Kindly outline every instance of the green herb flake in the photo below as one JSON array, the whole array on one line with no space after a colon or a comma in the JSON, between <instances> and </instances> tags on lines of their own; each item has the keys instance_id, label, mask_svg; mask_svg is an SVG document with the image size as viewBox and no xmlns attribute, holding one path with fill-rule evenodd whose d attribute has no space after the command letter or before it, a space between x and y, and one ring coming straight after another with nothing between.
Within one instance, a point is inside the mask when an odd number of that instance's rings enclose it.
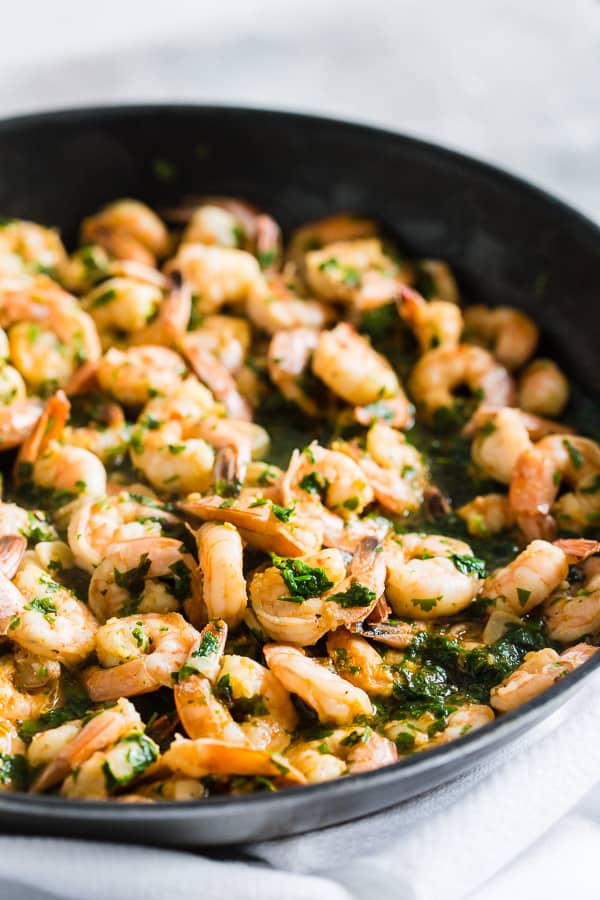
<instances>
[{"instance_id":1,"label":"green herb flake","mask_svg":"<svg viewBox=\"0 0 600 900\"><path fill-rule=\"evenodd\" d=\"M374 592L362 584L356 581L352 581L350 588L346 591L333 594L327 598L330 601L338 603L343 608L368 607L376 600L376 596Z\"/></svg>"},{"instance_id":2,"label":"green herb flake","mask_svg":"<svg viewBox=\"0 0 600 900\"><path fill-rule=\"evenodd\" d=\"M324 569L310 566L301 560L294 558L287 558L271 554L273 565L278 569L285 584L290 592L290 596L279 599L302 604L308 598L320 596L334 585L329 579Z\"/></svg>"}]
</instances>

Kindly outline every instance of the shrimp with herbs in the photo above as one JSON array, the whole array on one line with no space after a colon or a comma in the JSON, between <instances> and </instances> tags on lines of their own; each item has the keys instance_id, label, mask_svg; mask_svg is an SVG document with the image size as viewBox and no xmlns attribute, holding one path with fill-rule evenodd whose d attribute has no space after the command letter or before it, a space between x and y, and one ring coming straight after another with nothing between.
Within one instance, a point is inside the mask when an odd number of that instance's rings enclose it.
<instances>
[{"instance_id":1,"label":"shrimp with herbs","mask_svg":"<svg viewBox=\"0 0 600 900\"><path fill-rule=\"evenodd\" d=\"M510 371L521 368L535 352L539 339L539 330L530 317L515 308L503 306L492 308L478 305L468 307L463 311L465 331L474 343L481 341L482 345L489 349L497 360Z\"/></svg>"}]
</instances>

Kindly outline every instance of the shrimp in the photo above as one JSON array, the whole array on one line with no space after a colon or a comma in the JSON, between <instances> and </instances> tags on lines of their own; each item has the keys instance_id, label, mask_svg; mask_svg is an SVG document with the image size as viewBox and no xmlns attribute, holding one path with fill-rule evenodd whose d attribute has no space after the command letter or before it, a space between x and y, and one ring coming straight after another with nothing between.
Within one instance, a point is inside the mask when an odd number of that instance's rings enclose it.
<instances>
[{"instance_id":1,"label":"shrimp","mask_svg":"<svg viewBox=\"0 0 600 900\"><path fill-rule=\"evenodd\" d=\"M379 232L379 226L375 221L364 216L353 213L340 213L307 223L293 231L287 250L287 257L294 266L302 270L304 265L306 254L311 251L332 243L341 241L348 242L377 236Z\"/></svg>"},{"instance_id":2,"label":"shrimp","mask_svg":"<svg viewBox=\"0 0 600 900\"><path fill-rule=\"evenodd\" d=\"M272 777L277 783L284 785L305 784L307 779L287 762L286 758L268 751L234 744L219 740L204 738L189 741L177 736L161 759L161 763L175 773L191 778L201 778L211 774L224 776L239 775Z\"/></svg>"},{"instance_id":3,"label":"shrimp","mask_svg":"<svg viewBox=\"0 0 600 900\"><path fill-rule=\"evenodd\" d=\"M270 273L263 279L249 295L246 307L248 316L256 327L272 335L285 330L304 328L316 330L323 328L330 317L327 308L317 300L304 298L295 293L281 275Z\"/></svg>"},{"instance_id":4,"label":"shrimp","mask_svg":"<svg viewBox=\"0 0 600 900\"><path fill-rule=\"evenodd\" d=\"M416 291L404 284L400 289L399 314L407 323L414 333L422 352L439 347L448 347L452 348L458 345L463 328L463 318L460 308L453 302L437 299L433 299L428 302Z\"/></svg>"},{"instance_id":5,"label":"shrimp","mask_svg":"<svg viewBox=\"0 0 600 900\"><path fill-rule=\"evenodd\" d=\"M36 271L59 272L67 259L67 254L58 232L54 229L45 227L29 221L18 219L4 220L0 230L0 274L31 270Z\"/></svg>"},{"instance_id":6,"label":"shrimp","mask_svg":"<svg viewBox=\"0 0 600 900\"><path fill-rule=\"evenodd\" d=\"M190 285L197 298L196 307L199 313L208 315L218 312L221 307L227 303L247 302L255 291L265 291L264 277L257 261L251 254L243 250L212 246L196 243L183 243L179 248L176 255L171 259L165 268L166 275L175 270L180 272L184 281Z\"/></svg>"},{"instance_id":7,"label":"shrimp","mask_svg":"<svg viewBox=\"0 0 600 900\"><path fill-rule=\"evenodd\" d=\"M490 349L496 359L509 371L521 368L535 352L539 339L539 330L530 317L515 308L504 306L492 308L481 305L467 307L464 311L465 330L469 340L473 341L480 339L486 347Z\"/></svg>"},{"instance_id":8,"label":"shrimp","mask_svg":"<svg viewBox=\"0 0 600 900\"><path fill-rule=\"evenodd\" d=\"M106 349L120 340L126 344L131 335L143 329L158 313L163 297L162 290L155 284L131 278L115 277L103 281L92 289L82 300L82 306L92 317Z\"/></svg>"},{"instance_id":9,"label":"shrimp","mask_svg":"<svg viewBox=\"0 0 600 900\"><path fill-rule=\"evenodd\" d=\"M230 416L248 421L252 418L249 404L239 391L233 375L221 360L207 349L203 337L197 332L191 332L182 336L179 342L181 351L194 373L200 380L223 405Z\"/></svg>"},{"instance_id":10,"label":"shrimp","mask_svg":"<svg viewBox=\"0 0 600 900\"><path fill-rule=\"evenodd\" d=\"M287 690L296 694L316 712L321 722L339 725L349 725L359 715L372 716L374 711L368 695L361 689L356 687L320 663L316 659L306 656L302 650L286 644L266 644L263 649L267 665Z\"/></svg>"},{"instance_id":11,"label":"shrimp","mask_svg":"<svg viewBox=\"0 0 600 900\"><path fill-rule=\"evenodd\" d=\"M494 712L489 706L477 704L466 704L457 710L451 713L448 717L445 728L430 741L430 746L445 744L487 725L495 719Z\"/></svg>"},{"instance_id":12,"label":"shrimp","mask_svg":"<svg viewBox=\"0 0 600 900\"><path fill-rule=\"evenodd\" d=\"M38 691L31 693L20 689L18 685L18 670L13 656L5 653L0 659L0 707L2 711L2 719L9 722L20 723L24 720L37 718L44 712L54 707L58 699L54 684L47 690Z\"/></svg>"},{"instance_id":13,"label":"shrimp","mask_svg":"<svg viewBox=\"0 0 600 900\"><path fill-rule=\"evenodd\" d=\"M323 414L316 401L307 392L303 383L303 378L309 366L312 354L318 344L318 332L309 328L296 328L285 331L279 331L274 334L269 344L268 359L269 378L286 399L299 406L308 416L317 417Z\"/></svg>"},{"instance_id":14,"label":"shrimp","mask_svg":"<svg viewBox=\"0 0 600 900\"><path fill-rule=\"evenodd\" d=\"M337 603L328 603L324 596L327 590L342 582L346 574L346 565L340 550L326 549L315 553L293 559L274 557L276 564L255 572L251 579L249 589L252 608L261 626L271 639L306 646L314 644L331 629L337 626L340 609ZM293 590L289 585L296 583L296 578L302 589L302 603L297 596L295 601L290 596ZM314 596L304 596L312 592Z\"/></svg>"},{"instance_id":15,"label":"shrimp","mask_svg":"<svg viewBox=\"0 0 600 900\"><path fill-rule=\"evenodd\" d=\"M62 797L74 799L104 799L125 787L141 775L159 758L159 747L140 729L127 734L107 749L98 750L82 762L63 782L60 791Z\"/></svg>"},{"instance_id":16,"label":"shrimp","mask_svg":"<svg viewBox=\"0 0 600 900\"><path fill-rule=\"evenodd\" d=\"M65 385L83 362L94 363L99 359L101 352L99 339L93 319L81 309L77 299L44 276L38 276L29 282L15 283L13 287L6 286L0 297L0 327L8 329L11 362L25 380L30 389L35 392L47 390L48 386L61 387Z\"/></svg>"},{"instance_id":17,"label":"shrimp","mask_svg":"<svg viewBox=\"0 0 600 900\"><path fill-rule=\"evenodd\" d=\"M199 634L179 613L172 612L164 614L148 613L109 620L97 630L96 651L100 665L89 667L82 672L82 681L91 699L97 703L151 692L162 686L170 687L173 683L173 673L178 673L185 663L195 643L199 641Z\"/></svg>"},{"instance_id":18,"label":"shrimp","mask_svg":"<svg viewBox=\"0 0 600 900\"><path fill-rule=\"evenodd\" d=\"M5 406L0 406L0 451L9 450L18 447L30 436L38 421L42 412L42 403L36 398L27 398L26 400L13 402Z\"/></svg>"},{"instance_id":19,"label":"shrimp","mask_svg":"<svg viewBox=\"0 0 600 900\"><path fill-rule=\"evenodd\" d=\"M368 340L359 334L350 324L343 322L330 331L321 331L312 360L312 370L334 393L345 401L356 406L366 406L379 400L395 397L401 394L401 388L397 376L386 359L372 348Z\"/></svg>"},{"instance_id":20,"label":"shrimp","mask_svg":"<svg viewBox=\"0 0 600 900\"><path fill-rule=\"evenodd\" d=\"M309 783L319 783L348 774L357 774L397 762L398 756L394 743L367 726L355 728L338 728L328 733L324 738L307 742L303 741L294 743L287 752L287 759L305 775Z\"/></svg>"},{"instance_id":21,"label":"shrimp","mask_svg":"<svg viewBox=\"0 0 600 900\"><path fill-rule=\"evenodd\" d=\"M105 749L130 733L140 732L144 727L139 714L131 702L122 698L111 708L97 712L85 725L81 719L67 724L67 732L64 726L44 732L38 732L34 738L35 743L27 757L36 759L37 765L48 753L48 745L59 750L49 759L45 759L46 764L33 783L31 789L33 793L44 792L63 780L96 752Z\"/></svg>"},{"instance_id":22,"label":"shrimp","mask_svg":"<svg viewBox=\"0 0 600 900\"><path fill-rule=\"evenodd\" d=\"M232 628L238 625L242 620L247 604L246 584L243 569L243 544L239 533L235 526L227 522L205 522L196 534L200 569L202 573L202 606L209 619L216 618L223 619ZM190 614L193 610L187 609L191 619L197 624L201 620L200 616Z\"/></svg>"},{"instance_id":23,"label":"shrimp","mask_svg":"<svg viewBox=\"0 0 600 900\"><path fill-rule=\"evenodd\" d=\"M600 509L600 447L595 441L577 436L548 435L536 443L534 447L522 453L513 468L509 491L510 506L520 528L527 538L552 537L555 530L554 518L570 530L582 532L587 527L595 522ZM556 500L562 480L574 489Z\"/></svg>"},{"instance_id":24,"label":"shrimp","mask_svg":"<svg viewBox=\"0 0 600 900\"><path fill-rule=\"evenodd\" d=\"M165 493L174 493L185 494L196 491L204 492L209 488L212 478L215 455L212 446L200 437L188 437L183 422L171 421L156 429L143 426L137 428L132 437L130 452L133 463L143 474L154 488Z\"/></svg>"},{"instance_id":25,"label":"shrimp","mask_svg":"<svg viewBox=\"0 0 600 900\"><path fill-rule=\"evenodd\" d=\"M22 771L19 764L25 761L25 744L21 738L16 724L7 718L0 717L0 792L22 789Z\"/></svg>"},{"instance_id":26,"label":"shrimp","mask_svg":"<svg viewBox=\"0 0 600 900\"><path fill-rule=\"evenodd\" d=\"M285 478L285 502L315 494L321 498L325 506L345 519L350 517L353 513L360 514L374 499L374 492L368 482L368 476L350 456L336 450L327 450L314 441L300 453L294 451Z\"/></svg>"},{"instance_id":27,"label":"shrimp","mask_svg":"<svg viewBox=\"0 0 600 900\"><path fill-rule=\"evenodd\" d=\"M87 495L96 496L104 495L106 491L106 474L103 464L96 455L83 448L60 443L70 411L70 404L63 391L59 391L47 401L43 412L31 433L21 446L17 457L16 474L18 481L30 480L40 488L66 492L74 497Z\"/></svg>"},{"instance_id":28,"label":"shrimp","mask_svg":"<svg viewBox=\"0 0 600 900\"><path fill-rule=\"evenodd\" d=\"M584 578L583 583L576 584L573 588L569 588L565 594L562 589L544 602L544 621L548 635L553 640L564 644L592 635L600 630L600 559L595 557L586 561L583 566Z\"/></svg>"},{"instance_id":29,"label":"shrimp","mask_svg":"<svg viewBox=\"0 0 600 900\"><path fill-rule=\"evenodd\" d=\"M526 654L523 663L498 685L491 689L490 702L495 709L501 712L507 712L514 709L543 692L559 680L584 663L599 650L587 644L579 644L559 654L551 648L546 648Z\"/></svg>"},{"instance_id":30,"label":"shrimp","mask_svg":"<svg viewBox=\"0 0 600 900\"><path fill-rule=\"evenodd\" d=\"M116 616L126 616L138 611L142 613L167 613L177 610L184 601L188 599L191 589L191 573L195 566L195 560L190 554L183 552L184 548L180 541L170 538L153 536L130 539L124 543L114 543L109 546L107 555L94 571L90 582L88 603L98 621L102 623Z\"/></svg>"},{"instance_id":31,"label":"shrimp","mask_svg":"<svg viewBox=\"0 0 600 900\"><path fill-rule=\"evenodd\" d=\"M186 366L181 356L172 350L162 346L147 345L131 347L124 351L111 347L98 362L97 377L101 388L126 406L141 406L153 397L165 395L176 389L187 374Z\"/></svg>"},{"instance_id":32,"label":"shrimp","mask_svg":"<svg viewBox=\"0 0 600 900\"><path fill-rule=\"evenodd\" d=\"M444 261L436 259L423 259L418 262L418 275L425 276L429 289L424 292L428 299L437 299L458 305L460 301L459 289L455 278L449 266Z\"/></svg>"},{"instance_id":33,"label":"shrimp","mask_svg":"<svg viewBox=\"0 0 600 900\"><path fill-rule=\"evenodd\" d=\"M218 496L199 497L193 494L177 505L182 511L203 520L229 522L237 527L243 540L256 549L288 556L299 556L320 549L323 541L323 526L316 514L312 515L314 504L309 504L305 510L297 504L296 507L281 507L266 498L257 498L253 496L243 497L236 501Z\"/></svg>"},{"instance_id":34,"label":"shrimp","mask_svg":"<svg viewBox=\"0 0 600 900\"><path fill-rule=\"evenodd\" d=\"M211 391L194 376L189 374L170 388L168 394L161 394L153 397L146 403L138 420L140 425L149 427L157 423L165 423L173 420L180 421L184 427L192 426L207 415L222 413L223 409L216 401Z\"/></svg>"},{"instance_id":35,"label":"shrimp","mask_svg":"<svg viewBox=\"0 0 600 900\"><path fill-rule=\"evenodd\" d=\"M455 402L454 391L463 386L468 387L473 394L480 395L486 403L501 406L510 405L513 395L513 384L512 379L506 368L501 365L486 351L481 348L468 344L460 344L456 347L439 347L428 351L421 356L412 370L409 385L415 400L426 418L431 420L438 410L452 409Z\"/></svg>"},{"instance_id":36,"label":"shrimp","mask_svg":"<svg viewBox=\"0 0 600 900\"><path fill-rule=\"evenodd\" d=\"M476 415L474 419L481 422L475 433L471 448L472 460L485 475L504 484L510 484L513 469L521 454L533 446L519 410L506 407L489 413L483 420Z\"/></svg>"},{"instance_id":37,"label":"shrimp","mask_svg":"<svg viewBox=\"0 0 600 900\"><path fill-rule=\"evenodd\" d=\"M97 498L86 498L79 502L72 512L68 527L68 542L73 555L75 564L91 574L106 556L111 545L144 537L159 537L165 527L176 525L179 521L176 516L166 510L147 488L142 495L130 490L120 490L113 495Z\"/></svg>"},{"instance_id":38,"label":"shrimp","mask_svg":"<svg viewBox=\"0 0 600 900\"><path fill-rule=\"evenodd\" d=\"M477 594L480 585L479 574L481 568L469 545L462 541L440 535L423 535L412 533L388 537L384 544L385 561L387 568L386 597L396 615L427 620L452 615L467 607Z\"/></svg>"},{"instance_id":39,"label":"shrimp","mask_svg":"<svg viewBox=\"0 0 600 900\"><path fill-rule=\"evenodd\" d=\"M510 563L489 576L483 584L481 596L494 601L494 607L520 616L524 615L545 601L552 593L567 578L569 567L569 558L561 547L543 540L535 540Z\"/></svg>"},{"instance_id":40,"label":"shrimp","mask_svg":"<svg viewBox=\"0 0 600 900\"><path fill-rule=\"evenodd\" d=\"M310 250L305 257L305 273L308 284L317 297L328 302L340 302L349 304L361 309L379 306L394 300L398 293L398 278L399 270L393 259L385 253L381 241L375 238L330 242L321 249Z\"/></svg>"},{"instance_id":41,"label":"shrimp","mask_svg":"<svg viewBox=\"0 0 600 900\"><path fill-rule=\"evenodd\" d=\"M343 628L340 628L329 634L327 641L327 651L335 666L337 672L344 678L370 695L379 695L388 696L392 693L393 685L393 677L390 670L385 666L384 661L377 651L362 637Z\"/></svg>"},{"instance_id":42,"label":"shrimp","mask_svg":"<svg viewBox=\"0 0 600 900\"><path fill-rule=\"evenodd\" d=\"M332 446L337 450L352 457L357 463L372 489L376 499L383 507L396 514L402 514L419 508L423 500L427 476L427 472L422 455L408 442L403 434L382 423L376 423L367 432L365 452L354 443L336 442Z\"/></svg>"},{"instance_id":43,"label":"shrimp","mask_svg":"<svg viewBox=\"0 0 600 900\"><path fill-rule=\"evenodd\" d=\"M26 556L12 583L4 576L0 579L2 583L2 596L0 618L2 632L22 648L44 659L55 660L69 667L74 667L85 661L94 648L97 626L96 620L85 604L79 600L65 587L50 576L44 569L31 559Z\"/></svg>"},{"instance_id":44,"label":"shrimp","mask_svg":"<svg viewBox=\"0 0 600 900\"><path fill-rule=\"evenodd\" d=\"M81 228L81 240L83 244L99 245L117 259L130 260L153 268L158 258L164 257L169 249L169 235L163 223L149 207L139 201L123 199L109 204L97 213L83 220Z\"/></svg>"},{"instance_id":45,"label":"shrimp","mask_svg":"<svg viewBox=\"0 0 600 900\"><path fill-rule=\"evenodd\" d=\"M557 417L561 415L569 399L569 382L558 366L552 360L539 358L533 361L524 369L519 378L517 393L519 406L528 412L543 416Z\"/></svg>"},{"instance_id":46,"label":"shrimp","mask_svg":"<svg viewBox=\"0 0 600 900\"><path fill-rule=\"evenodd\" d=\"M507 495L493 493L478 496L468 503L456 510L457 514L466 524L468 533L478 537L488 537L512 527L514 522Z\"/></svg>"},{"instance_id":47,"label":"shrimp","mask_svg":"<svg viewBox=\"0 0 600 900\"><path fill-rule=\"evenodd\" d=\"M196 345L212 355L230 372L234 374L240 369L249 350L252 342L252 334L250 324L246 318L230 315L210 315L202 317L201 324L188 333L188 337L192 335Z\"/></svg>"}]
</instances>

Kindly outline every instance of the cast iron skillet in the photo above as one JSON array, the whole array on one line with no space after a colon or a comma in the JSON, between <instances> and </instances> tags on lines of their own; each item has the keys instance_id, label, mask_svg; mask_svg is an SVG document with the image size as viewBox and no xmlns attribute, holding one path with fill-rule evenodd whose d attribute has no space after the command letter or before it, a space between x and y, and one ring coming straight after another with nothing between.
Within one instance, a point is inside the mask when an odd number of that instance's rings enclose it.
<instances>
[{"instance_id":1,"label":"cast iron skillet","mask_svg":"<svg viewBox=\"0 0 600 900\"><path fill-rule=\"evenodd\" d=\"M192 106L146 106L66 111L0 121L0 215L24 217L59 227L70 241L82 217L113 198L132 195L160 208L178 201L184 192L238 194L266 207L287 229L336 210L356 209L382 219L408 248L422 255L447 258L469 293L491 303L522 307L542 324L548 347L586 387L600 396L600 370L595 361L600 339L600 230L569 207L510 175L445 149L376 129L313 117L257 110ZM218 798L198 803L143 805L63 801L59 798L0 793L0 826L15 832L66 834L178 845L219 845L293 834L369 814L449 780L500 749L565 703L600 662L599 656L524 707L453 743L377 771L321 785L235 799Z\"/></svg>"}]
</instances>

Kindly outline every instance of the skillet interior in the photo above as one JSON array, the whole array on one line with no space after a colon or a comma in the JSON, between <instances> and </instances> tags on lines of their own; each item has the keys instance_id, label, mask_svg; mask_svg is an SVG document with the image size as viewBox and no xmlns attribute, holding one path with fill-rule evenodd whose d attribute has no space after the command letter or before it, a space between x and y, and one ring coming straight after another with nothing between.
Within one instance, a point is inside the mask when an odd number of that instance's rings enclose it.
<instances>
[{"instance_id":1,"label":"skillet interior","mask_svg":"<svg viewBox=\"0 0 600 900\"><path fill-rule=\"evenodd\" d=\"M495 169L434 146L378 130L313 117L253 110L207 107L149 106L60 112L0 122L0 215L24 217L60 227L67 241L73 239L78 221L93 209L118 196L135 196L158 208L176 203L184 193L224 193L241 195L270 210L286 229L336 210L357 209L382 219L408 249L448 260L471 298L517 306L529 312L543 327L548 350L593 394L600 395L600 369L595 363L600 327L600 314L594 302L600 294L600 231L590 222L551 197ZM364 815L424 791L460 773L533 726L572 696L589 671L600 666L600 653L590 663L527 705L461 740L381 770L318 786L241 798L217 798L197 804L131 805L65 801L55 798L0 794L0 825L13 831L48 832L167 844L224 844L295 833Z\"/></svg>"}]
</instances>

